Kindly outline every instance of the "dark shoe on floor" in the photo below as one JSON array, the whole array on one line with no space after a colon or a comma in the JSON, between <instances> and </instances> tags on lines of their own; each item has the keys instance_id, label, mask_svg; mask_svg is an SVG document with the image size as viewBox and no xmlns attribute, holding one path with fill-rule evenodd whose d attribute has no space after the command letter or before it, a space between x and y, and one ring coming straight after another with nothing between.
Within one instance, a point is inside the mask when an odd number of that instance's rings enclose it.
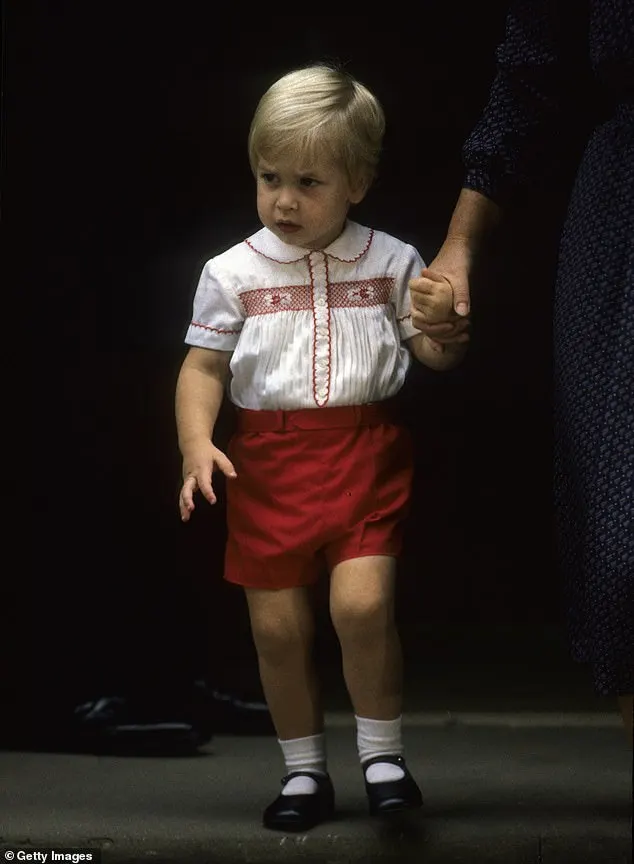
<instances>
[{"instance_id":1,"label":"dark shoe on floor","mask_svg":"<svg viewBox=\"0 0 634 864\"><path fill-rule=\"evenodd\" d=\"M365 780L366 793L368 798L370 815L374 816L393 813L422 807L423 803L421 791L407 768L403 756L382 755L371 759L363 763L362 768L365 774L370 765L377 763L389 763L399 766L404 772L405 776L399 780L373 783L369 783Z\"/></svg>"},{"instance_id":2,"label":"dark shoe on floor","mask_svg":"<svg viewBox=\"0 0 634 864\"><path fill-rule=\"evenodd\" d=\"M76 706L74 713L74 727L77 746L89 752L125 755L188 755L196 753L198 748L212 740L210 720L202 704L195 698L196 694L188 691L178 695L153 693L130 698L117 696L104 696Z\"/></svg>"},{"instance_id":3,"label":"dark shoe on floor","mask_svg":"<svg viewBox=\"0 0 634 864\"><path fill-rule=\"evenodd\" d=\"M281 794L265 810L263 816L263 823L265 827L275 830L294 832L307 831L322 822L333 818L334 812L334 789L329 776L305 771L294 771L282 779L282 786L286 785L291 778L298 776L308 776L314 779L319 787L318 792L311 794L291 795L285 796Z\"/></svg>"},{"instance_id":4,"label":"dark shoe on floor","mask_svg":"<svg viewBox=\"0 0 634 864\"><path fill-rule=\"evenodd\" d=\"M213 720L214 734L244 735L249 736L265 736L274 735L275 731L270 713L267 705L262 698L257 696L250 697L245 694L214 689L208 692Z\"/></svg>"}]
</instances>

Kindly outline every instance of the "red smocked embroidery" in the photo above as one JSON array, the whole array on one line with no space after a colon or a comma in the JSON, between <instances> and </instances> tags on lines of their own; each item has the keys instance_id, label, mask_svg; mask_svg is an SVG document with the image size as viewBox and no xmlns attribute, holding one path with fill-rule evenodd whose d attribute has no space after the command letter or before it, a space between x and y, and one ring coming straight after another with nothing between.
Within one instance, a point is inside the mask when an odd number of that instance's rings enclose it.
<instances>
[{"instance_id":1,"label":"red smocked embroidery","mask_svg":"<svg viewBox=\"0 0 634 864\"><path fill-rule=\"evenodd\" d=\"M221 334L229 334L233 335L238 334L242 331L240 330L231 330L221 329L202 324L198 322L192 321L190 326L196 327L214 332Z\"/></svg>"},{"instance_id":2,"label":"red smocked embroidery","mask_svg":"<svg viewBox=\"0 0 634 864\"><path fill-rule=\"evenodd\" d=\"M312 309L311 290L309 286L300 285L298 286L282 286L274 288L260 289L254 289L241 293L240 299L246 311L247 316L267 314L284 311L296 311Z\"/></svg>"},{"instance_id":3,"label":"red smocked embroidery","mask_svg":"<svg viewBox=\"0 0 634 864\"><path fill-rule=\"evenodd\" d=\"M309 261L309 270L311 274L311 285L282 286L264 289L254 289L241 293L240 299L245 309L247 316L269 314L286 311L307 311L313 308L312 299L313 281L312 268ZM392 277L379 278L335 283L328 286L327 302L329 308L347 308L386 305L389 301L395 281Z\"/></svg>"},{"instance_id":4,"label":"red smocked embroidery","mask_svg":"<svg viewBox=\"0 0 634 864\"><path fill-rule=\"evenodd\" d=\"M366 307L380 305L386 305L389 301L394 285L395 280L391 277L386 277L335 283L329 286L329 305L340 308L351 307Z\"/></svg>"}]
</instances>

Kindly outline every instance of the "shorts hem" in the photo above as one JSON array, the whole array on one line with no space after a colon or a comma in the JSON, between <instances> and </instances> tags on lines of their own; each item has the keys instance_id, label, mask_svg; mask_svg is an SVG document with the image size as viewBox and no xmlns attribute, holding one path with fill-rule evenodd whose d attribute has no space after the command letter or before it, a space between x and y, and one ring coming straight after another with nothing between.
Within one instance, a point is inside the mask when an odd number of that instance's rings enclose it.
<instances>
[{"instance_id":1,"label":"shorts hem","mask_svg":"<svg viewBox=\"0 0 634 864\"><path fill-rule=\"evenodd\" d=\"M309 580L277 580L274 584L270 582L263 584L263 580L256 581L245 578L225 576L223 577L226 582L233 584L246 589L271 590L281 590L291 588L309 587L315 584L319 581L318 573L315 577Z\"/></svg>"},{"instance_id":2,"label":"shorts hem","mask_svg":"<svg viewBox=\"0 0 634 864\"><path fill-rule=\"evenodd\" d=\"M328 565L331 570L336 566L347 561L370 557L384 557L399 558L401 550L387 550L383 548L379 550L366 550L350 553L344 553L341 557L337 556L332 560L328 560Z\"/></svg>"},{"instance_id":3,"label":"shorts hem","mask_svg":"<svg viewBox=\"0 0 634 864\"><path fill-rule=\"evenodd\" d=\"M342 554L326 562L326 567L317 569L309 578L296 578L292 575L282 576L278 578L267 580L260 577L251 580L247 574L243 577L238 574L224 574L223 577L226 582L245 588L267 590L280 590L291 588L309 587L318 583L320 579L326 572L330 573L334 567L346 561L369 557L387 557L397 559L400 554L400 549L375 548L367 549Z\"/></svg>"}]
</instances>

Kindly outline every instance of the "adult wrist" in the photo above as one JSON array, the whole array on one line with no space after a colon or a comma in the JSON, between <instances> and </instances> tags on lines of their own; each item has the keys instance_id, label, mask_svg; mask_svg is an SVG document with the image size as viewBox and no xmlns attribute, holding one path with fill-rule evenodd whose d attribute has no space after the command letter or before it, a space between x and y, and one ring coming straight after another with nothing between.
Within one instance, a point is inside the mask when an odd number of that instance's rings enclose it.
<instances>
[{"instance_id":1,"label":"adult wrist","mask_svg":"<svg viewBox=\"0 0 634 864\"><path fill-rule=\"evenodd\" d=\"M470 263L477 253L481 244L480 238L464 234L449 232L444 241L441 248L442 252L454 255L458 254L463 257L466 257Z\"/></svg>"}]
</instances>

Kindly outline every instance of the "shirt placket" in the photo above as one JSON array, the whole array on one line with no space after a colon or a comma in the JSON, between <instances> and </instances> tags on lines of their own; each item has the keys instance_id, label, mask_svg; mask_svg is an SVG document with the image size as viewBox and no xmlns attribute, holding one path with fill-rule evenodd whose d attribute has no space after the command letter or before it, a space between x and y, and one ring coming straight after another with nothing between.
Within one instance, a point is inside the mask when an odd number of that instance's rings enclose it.
<instances>
[{"instance_id":1,"label":"shirt placket","mask_svg":"<svg viewBox=\"0 0 634 864\"><path fill-rule=\"evenodd\" d=\"M329 399L331 363L330 352L330 311L328 305L328 270L326 256L323 252L312 252L309 257L309 264L311 272L312 297L314 322L313 357L313 388L314 398L318 406L323 407Z\"/></svg>"}]
</instances>

